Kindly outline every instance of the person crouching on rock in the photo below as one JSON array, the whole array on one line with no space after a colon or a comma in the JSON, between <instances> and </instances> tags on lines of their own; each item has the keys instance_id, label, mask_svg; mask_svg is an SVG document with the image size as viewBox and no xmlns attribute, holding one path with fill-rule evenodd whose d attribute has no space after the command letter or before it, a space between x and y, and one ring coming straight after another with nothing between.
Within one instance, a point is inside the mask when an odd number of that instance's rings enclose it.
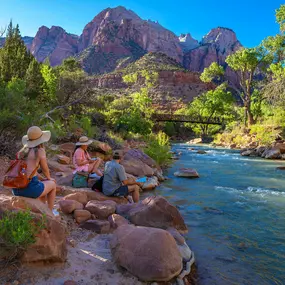
<instances>
[{"instance_id":1,"label":"person crouching on rock","mask_svg":"<svg viewBox=\"0 0 285 285\"><path fill-rule=\"evenodd\" d=\"M23 189L13 189L13 194L16 196L21 196L31 198L37 198L44 203L48 202L48 206L52 211L56 195L56 184L55 179L51 178L50 173L47 162L45 149L43 144L49 141L51 136L50 131L42 131L38 126L33 126L28 129L27 135L22 138L22 142L24 146L16 156L21 159L25 159L27 164L27 176L31 179L27 187ZM40 167L45 177L45 179L37 173L37 169Z\"/></svg>"},{"instance_id":2,"label":"person crouching on rock","mask_svg":"<svg viewBox=\"0 0 285 285\"><path fill-rule=\"evenodd\" d=\"M122 157L120 153L117 150L113 155L113 160L106 163L104 172L103 187L103 193L107 196L127 197L130 193L135 203L139 201L139 192L141 184L137 182L133 179L127 179L126 173L124 167L120 164Z\"/></svg>"},{"instance_id":3,"label":"person crouching on rock","mask_svg":"<svg viewBox=\"0 0 285 285\"><path fill-rule=\"evenodd\" d=\"M93 160L87 151L88 145L90 145L93 141L94 140L90 140L85 136L81 137L80 137L79 141L76 144L75 153L74 151L73 159L73 163L76 169L75 170L73 174L77 172L86 172L90 174L94 173L99 177L103 176L102 172L99 169L100 164L101 166L102 160L103 159L97 158L93 158Z\"/></svg>"}]
</instances>

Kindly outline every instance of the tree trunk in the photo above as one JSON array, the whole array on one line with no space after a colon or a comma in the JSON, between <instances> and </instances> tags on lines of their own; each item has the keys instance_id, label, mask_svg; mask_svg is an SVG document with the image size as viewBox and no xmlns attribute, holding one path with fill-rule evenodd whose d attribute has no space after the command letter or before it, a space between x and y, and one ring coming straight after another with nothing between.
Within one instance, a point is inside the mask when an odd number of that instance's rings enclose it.
<instances>
[{"instance_id":1,"label":"tree trunk","mask_svg":"<svg viewBox=\"0 0 285 285\"><path fill-rule=\"evenodd\" d=\"M253 115L251 111L251 106L250 101L246 103L245 106L245 110L247 125L250 126L256 123L255 122Z\"/></svg>"}]
</instances>

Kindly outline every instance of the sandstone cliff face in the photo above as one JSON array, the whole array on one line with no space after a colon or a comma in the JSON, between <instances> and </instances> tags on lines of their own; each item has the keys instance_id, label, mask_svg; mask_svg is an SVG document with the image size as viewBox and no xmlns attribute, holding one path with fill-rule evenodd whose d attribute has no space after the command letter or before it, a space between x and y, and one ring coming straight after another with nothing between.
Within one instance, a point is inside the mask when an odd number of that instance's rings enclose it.
<instances>
[{"instance_id":1,"label":"sandstone cliff face","mask_svg":"<svg viewBox=\"0 0 285 285\"><path fill-rule=\"evenodd\" d=\"M199 46L199 42L193 38L190 34L191 33L186 33L188 34L182 34L179 36L179 40L181 48L182 48L183 52L186 52L190 50L194 49Z\"/></svg>"},{"instance_id":2,"label":"sandstone cliff face","mask_svg":"<svg viewBox=\"0 0 285 285\"><path fill-rule=\"evenodd\" d=\"M85 49L93 45L93 51L90 53L83 56L83 64L91 58L96 58L96 53L100 56L105 56L108 63L114 69L119 59L122 58L130 57L136 60L144 54L148 52L155 52L159 51L164 53L171 57L175 58L178 62L182 62L183 54L182 50L179 44L179 40L174 34L157 23L143 20L133 12L122 7L118 7L113 9L108 8L96 16L91 22L86 25L80 38L78 47L79 51L84 53ZM94 65L92 72L96 71ZM114 58L109 58L111 54Z\"/></svg>"},{"instance_id":3,"label":"sandstone cliff face","mask_svg":"<svg viewBox=\"0 0 285 285\"><path fill-rule=\"evenodd\" d=\"M200 79L200 74L195 72L162 70L158 72L158 80L155 88L150 89L150 95L152 98L156 108L165 108L167 109L171 106L168 104L172 104L172 109L179 108L181 104L189 102L206 91L214 88L214 84L205 84ZM120 88L125 90L128 86L122 79L123 74L119 72L118 73L108 74L95 77L89 79L89 83L92 88L104 89L105 91L109 89L117 90L117 94L120 94ZM139 79L137 85L133 86L129 91L133 91L138 90L143 84L142 80Z\"/></svg>"},{"instance_id":4,"label":"sandstone cliff face","mask_svg":"<svg viewBox=\"0 0 285 285\"><path fill-rule=\"evenodd\" d=\"M59 65L64 59L68 57L73 56L77 53L78 47L78 38L77 36L66 33L66 31L60 27L52 26L50 29L42 25L39 29L33 41L30 49L32 54L35 56L38 61L42 62L47 58L49 58L51 66Z\"/></svg>"},{"instance_id":5,"label":"sandstone cliff face","mask_svg":"<svg viewBox=\"0 0 285 285\"><path fill-rule=\"evenodd\" d=\"M183 64L184 68L196 72L201 72L213 62L217 62L225 67L227 79L237 85L237 78L234 72L228 68L225 62L226 57L241 47L240 43L237 39L236 35L232 30L220 27L213 29L204 37L200 43L189 34L183 34L179 37L156 22L142 19L132 11L120 6L115 8L107 8L100 13L90 22L85 27L80 37L69 34L62 28L53 26L50 29L44 26L41 27L34 38L28 37L22 37L27 47L37 59L42 63L48 57L52 66L60 64L62 60L70 56L76 56L81 63L84 70L90 74L101 74L110 72L124 68L129 64L139 59L146 54L150 52L161 52ZM0 37L0 48L6 39Z\"/></svg>"},{"instance_id":6,"label":"sandstone cliff face","mask_svg":"<svg viewBox=\"0 0 285 285\"><path fill-rule=\"evenodd\" d=\"M225 62L226 57L242 47L240 43L237 39L236 34L232 30L225 28L220 27L210 31L202 40L200 46L185 53L184 58L183 64L185 68L192 71L203 72L204 68L208 67L212 62L216 62L226 68L226 77L230 80L236 84L237 80L236 76L234 72L228 68Z\"/></svg>"}]
</instances>

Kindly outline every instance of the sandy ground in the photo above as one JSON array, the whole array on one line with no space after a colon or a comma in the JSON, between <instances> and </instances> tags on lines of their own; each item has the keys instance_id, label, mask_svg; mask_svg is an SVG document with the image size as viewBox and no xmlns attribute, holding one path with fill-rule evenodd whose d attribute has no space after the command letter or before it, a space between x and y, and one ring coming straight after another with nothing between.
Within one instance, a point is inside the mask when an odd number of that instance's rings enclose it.
<instances>
[{"instance_id":1,"label":"sandy ground","mask_svg":"<svg viewBox=\"0 0 285 285\"><path fill-rule=\"evenodd\" d=\"M76 281L78 285L107 285L111 284L125 285L144 284L124 270L119 269L112 261L111 253L109 245L111 234L103 235L97 235L89 231L75 228L69 237L68 253L67 262L63 265L42 266L37 268L24 267L20 279L20 284L23 285L38 284L47 285L63 285L65 281L70 280Z\"/></svg>"}]
</instances>

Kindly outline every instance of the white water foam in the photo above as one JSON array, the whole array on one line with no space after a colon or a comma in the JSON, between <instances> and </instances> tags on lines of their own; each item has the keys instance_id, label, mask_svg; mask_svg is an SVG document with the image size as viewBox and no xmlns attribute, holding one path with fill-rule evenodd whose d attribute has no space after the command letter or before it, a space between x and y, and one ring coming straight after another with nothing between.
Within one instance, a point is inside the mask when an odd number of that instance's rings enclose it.
<instances>
[{"instance_id":1,"label":"white water foam","mask_svg":"<svg viewBox=\"0 0 285 285\"><path fill-rule=\"evenodd\" d=\"M238 194L243 194L241 195L247 194L251 194L256 195L263 198L266 197L270 196L274 196L285 197L285 192L270 189L254 187L250 187L250 186L245 189L238 189L229 187L215 186L215 190L221 191L230 192Z\"/></svg>"}]
</instances>

